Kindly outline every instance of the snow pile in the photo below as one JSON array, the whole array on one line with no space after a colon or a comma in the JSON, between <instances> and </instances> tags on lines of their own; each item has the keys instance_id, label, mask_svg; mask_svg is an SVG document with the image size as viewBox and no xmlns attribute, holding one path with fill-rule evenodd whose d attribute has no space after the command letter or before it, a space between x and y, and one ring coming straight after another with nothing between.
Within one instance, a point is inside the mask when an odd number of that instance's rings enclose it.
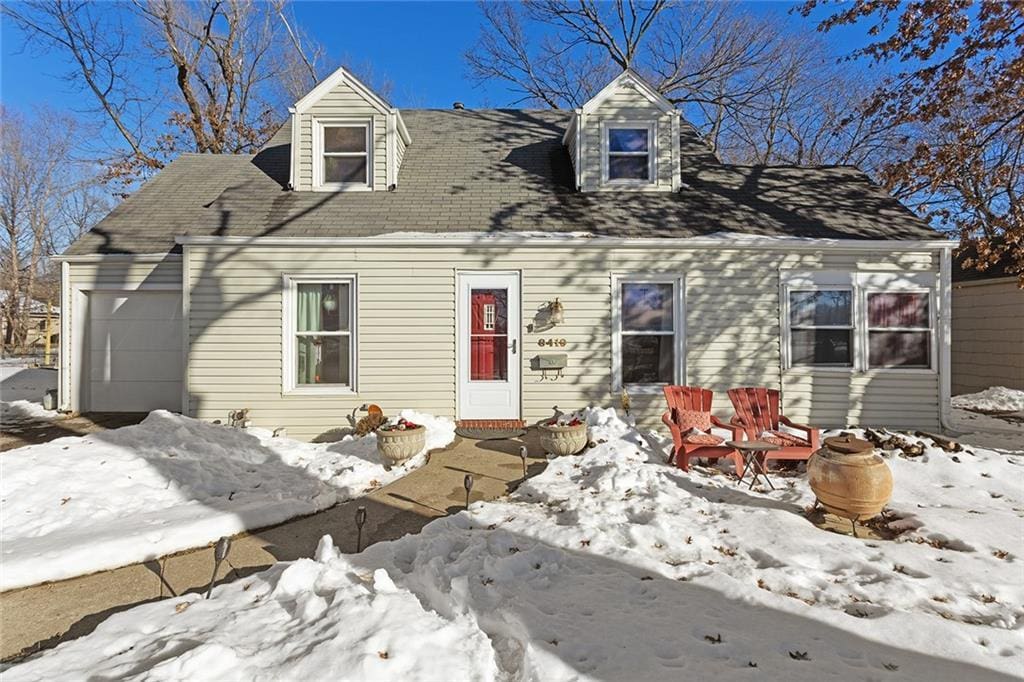
<instances>
[{"instance_id":1,"label":"snow pile","mask_svg":"<svg viewBox=\"0 0 1024 682\"><path fill-rule=\"evenodd\" d=\"M1024 391L1012 389L1000 386L994 386L977 393L956 396L952 398L951 403L953 407L966 410L981 412L999 413L1024 412Z\"/></svg>"},{"instance_id":2,"label":"snow pile","mask_svg":"<svg viewBox=\"0 0 1024 682\"><path fill-rule=\"evenodd\" d=\"M150 604L111 617L95 635L64 644L56 655L44 656L5 671L4 681L68 679L135 679L142 671L137 665L144 660L148 679L254 680L351 679L376 680L493 680L496 673L493 650L470 614L444 618L424 608L414 594L395 586L385 570L365 571L354 566L322 543L317 561L306 559L278 565L264 573L217 588L211 601L194 594Z\"/></svg>"},{"instance_id":3,"label":"snow pile","mask_svg":"<svg viewBox=\"0 0 1024 682\"><path fill-rule=\"evenodd\" d=\"M579 456L559 458L505 501L473 504L468 511L432 522L419 533L342 558L326 543L316 554L321 567L304 560L222 587L211 602L195 601L184 613L175 613L176 600L145 606L111 617L91 635L7 671L8 679L44 679L66 669L113 677L152 671L151 678L184 677L198 670L216 676L221 659L234 666L229 677L280 676L284 660L300 666L285 676L299 678L314 661L346 661L351 679L402 679L449 662L437 679L650 680L677 679L1003 679L1021 672L1024 586L1020 580L1023 452L1008 455L982 449L948 454L927 440L924 454L911 460L887 453L896 483L890 525L904 532L893 542L856 539L815 528L803 515L812 498L804 477L773 476L779 491L748 490L717 470L694 468L689 474L665 465L647 438L608 409L586 413L596 447ZM417 658L398 671L377 667L376 651ZM409 605L402 611L366 603L390 588L393 599ZM288 572L304 576L283 600L275 595ZM340 575L356 575L373 588L344 585ZM493 659L475 646L489 638Z\"/></svg>"},{"instance_id":4,"label":"snow pile","mask_svg":"<svg viewBox=\"0 0 1024 682\"><path fill-rule=\"evenodd\" d=\"M426 462L423 453L388 472L377 454L375 435L325 444L311 444L274 436L264 429L243 430L206 423L164 411L155 411L139 425L27 447L3 453L0 487L3 521L1 590L65 578L142 561L202 545L223 536L282 522L297 516L313 513L391 482ZM429 447L440 447L454 440L454 425L448 420L411 412L402 413L426 426Z\"/></svg>"},{"instance_id":5,"label":"snow pile","mask_svg":"<svg viewBox=\"0 0 1024 682\"><path fill-rule=\"evenodd\" d=\"M0 401L0 423L7 427L31 422L48 421L58 418L59 414L55 410L45 410L40 403L26 400L17 400L12 402Z\"/></svg>"}]
</instances>

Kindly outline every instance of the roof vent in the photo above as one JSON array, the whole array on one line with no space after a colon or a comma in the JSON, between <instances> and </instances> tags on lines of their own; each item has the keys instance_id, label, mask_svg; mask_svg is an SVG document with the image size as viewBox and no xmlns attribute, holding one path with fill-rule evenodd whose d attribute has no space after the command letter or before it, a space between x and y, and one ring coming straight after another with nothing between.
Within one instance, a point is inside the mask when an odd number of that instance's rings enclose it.
<instances>
[{"instance_id":1,"label":"roof vent","mask_svg":"<svg viewBox=\"0 0 1024 682\"><path fill-rule=\"evenodd\" d=\"M452 108L456 110L464 110L465 108L464 104L461 102L457 101L453 103Z\"/></svg>"}]
</instances>

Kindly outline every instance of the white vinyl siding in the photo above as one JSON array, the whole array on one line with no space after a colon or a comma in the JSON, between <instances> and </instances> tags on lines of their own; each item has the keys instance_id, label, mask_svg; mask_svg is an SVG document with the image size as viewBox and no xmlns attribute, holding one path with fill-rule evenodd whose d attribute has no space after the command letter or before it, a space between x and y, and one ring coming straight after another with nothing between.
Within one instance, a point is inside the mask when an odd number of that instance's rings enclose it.
<instances>
[{"instance_id":1,"label":"white vinyl siding","mask_svg":"<svg viewBox=\"0 0 1024 682\"><path fill-rule=\"evenodd\" d=\"M610 125L625 127L650 127L652 132L651 140L653 175L652 182L634 185L634 189L662 191L672 191L674 175L678 160L672 156L679 143L673 144L673 115L665 113L638 92L629 88L623 88L601 103L598 109L582 118L581 151L581 162L583 178L582 191L592 191L606 189L616 189L616 184L602 182L606 176L606 128Z\"/></svg>"},{"instance_id":2,"label":"white vinyl siding","mask_svg":"<svg viewBox=\"0 0 1024 682\"><path fill-rule=\"evenodd\" d=\"M295 190L314 190L314 147L314 120L354 119L372 122L372 134L373 150L371 163L372 173L372 190L383 191L387 189L387 146L386 141L387 117L346 83L341 83L303 113L299 114L299 135L298 164Z\"/></svg>"},{"instance_id":3,"label":"white vinyl siding","mask_svg":"<svg viewBox=\"0 0 1024 682\"><path fill-rule=\"evenodd\" d=\"M190 411L201 418L224 419L229 410L248 407L257 426L287 426L290 435L308 438L345 424L344 416L366 402L378 403L389 415L407 407L451 417L456 415L455 270L521 271L522 288L522 418L532 423L550 415L554 405L565 411L588 405L619 406L619 395L612 385L613 272L685 276L685 383L715 390L717 414L731 415L726 389L744 384L781 388L787 415L824 427L850 424L937 427L939 380L936 372L877 372L837 375L808 368L782 370L780 338L780 269L936 273L939 259L930 254L878 252L847 255L834 251L791 253L771 250L643 249L613 248L601 249L556 245L544 248L400 247L369 245L359 248L299 245L276 247L190 247ZM358 392L347 396L282 395L282 274L327 275L352 272L359 280ZM546 351L538 341L565 338L568 361L562 380L541 382L541 373L531 370L531 359ZM663 396L634 394L633 411L643 425L656 426L663 407ZM565 324L535 332L533 316L557 296L565 307Z\"/></svg>"}]
</instances>

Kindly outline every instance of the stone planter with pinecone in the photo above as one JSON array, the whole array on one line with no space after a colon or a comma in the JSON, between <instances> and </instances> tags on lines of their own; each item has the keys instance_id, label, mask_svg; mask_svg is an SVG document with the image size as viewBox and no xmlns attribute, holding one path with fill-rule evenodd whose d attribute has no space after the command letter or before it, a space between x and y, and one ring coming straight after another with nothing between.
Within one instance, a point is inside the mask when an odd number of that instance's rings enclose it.
<instances>
[{"instance_id":1,"label":"stone planter with pinecone","mask_svg":"<svg viewBox=\"0 0 1024 682\"><path fill-rule=\"evenodd\" d=\"M378 451L388 467L398 465L418 454L426 447L426 430L424 426L411 423L404 419L400 419L396 424L390 424L380 427L377 432L377 447Z\"/></svg>"}]
</instances>

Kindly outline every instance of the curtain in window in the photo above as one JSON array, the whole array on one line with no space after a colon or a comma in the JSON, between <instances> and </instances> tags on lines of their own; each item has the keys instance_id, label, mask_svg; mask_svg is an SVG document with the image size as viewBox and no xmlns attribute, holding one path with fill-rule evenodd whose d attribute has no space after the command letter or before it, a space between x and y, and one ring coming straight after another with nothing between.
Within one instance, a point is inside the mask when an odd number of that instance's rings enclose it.
<instances>
[{"instance_id":1,"label":"curtain in window","mask_svg":"<svg viewBox=\"0 0 1024 682\"><path fill-rule=\"evenodd\" d=\"M929 327L928 302L927 294L915 293L873 293L868 296L869 326L884 328L925 328Z\"/></svg>"},{"instance_id":2,"label":"curtain in window","mask_svg":"<svg viewBox=\"0 0 1024 682\"><path fill-rule=\"evenodd\" d=\"M298 312L297 327L298 332L310 332L323 331L321 321L322 290L320 285L299 285L297 293L297 308ZM296 379L298 384L313 384L318 383L319 370L321 363L321 347L319 337L299 335L297 339L297 375Z\"/></svg>"}]
</instances>

